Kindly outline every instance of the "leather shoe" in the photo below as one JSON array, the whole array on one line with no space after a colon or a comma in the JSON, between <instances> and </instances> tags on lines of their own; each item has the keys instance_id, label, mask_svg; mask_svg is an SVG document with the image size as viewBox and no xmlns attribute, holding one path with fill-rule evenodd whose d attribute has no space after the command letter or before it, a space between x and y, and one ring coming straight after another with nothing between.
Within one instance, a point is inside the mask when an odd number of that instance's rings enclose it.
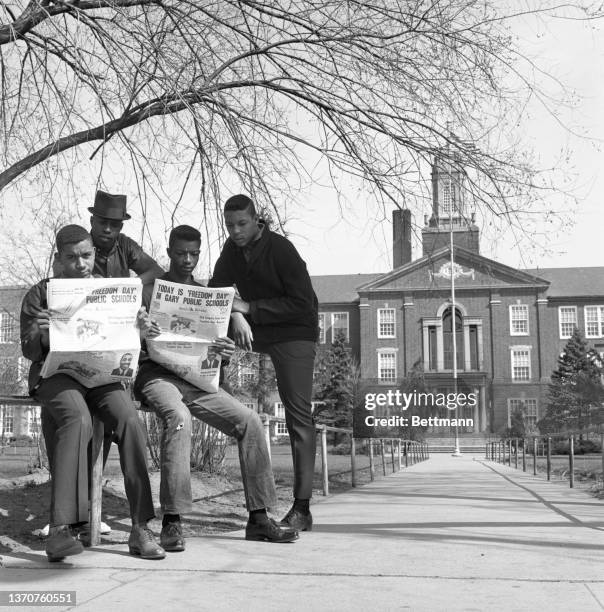
<instances>
[{"instance_id":1,"label":"leather shoe","mask_svg":"<svg viewBox=\"0 0 604 612\"><path fill-rule=\"evenodd\" d=\"M298 531L312 531L313 519L310 511L306 514L292 507L280 523L281 525L288 526Z\"/></svg>"},{"instance_id":2,"label":"leather shoe","mask_svg":"<svg viewBox=\"0 0 604 612\"><path fill-rule=\"evenodd\" d=\"M57 562L63 560L65 557L82 553L84 549L82 543L74 537L68 524L57 527L49 536L46 545L46 552L49 562Z\"/></svg>"},{"instance_id":3,"label":"leather shoe","mask_svg":"<svg viewBox=\"0 0 604 612\"><path fill-rule=\"evenodd\" d=\"M267 517L265 521L257 522L247 521L245 539L255 541L264 541L280 543L292 542L299 538L297 530L280 526L275 520Z\"/></svg>"},{"instance_id":4,"label":"leather shoe","mask_svg":"<svg viewBox=\"0 0 604 612\"><path fill-rule=\"evenodd\" d=\"M170 522L163 526L160 535L160 544L166 552L180 552L185 550L185 541L182 532L182 526L180 522Z\"/></svg>"},{"instance_id":5,"label":"leather shoe","mask_svg":"<svg viewBox=\"0 0 604 612\"><path fill-rule=\"evenodd\" d=\"M143 559L161 559L165 558L165 552L163 548L156 543L152 530L146 526L134 526L129 536L128 545L130 554L139 556Z\"/></svg>"}]
</instances>

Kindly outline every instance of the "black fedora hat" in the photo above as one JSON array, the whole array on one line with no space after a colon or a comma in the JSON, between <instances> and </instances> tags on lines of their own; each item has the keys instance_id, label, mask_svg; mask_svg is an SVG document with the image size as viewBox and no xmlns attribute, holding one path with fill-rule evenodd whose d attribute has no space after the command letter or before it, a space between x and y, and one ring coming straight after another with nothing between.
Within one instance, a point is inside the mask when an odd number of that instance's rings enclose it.
<instances>
[{"instance_id":1,"label":"black fedora hat","mask_svg":"<svg viewBox=\"0 0 604 612\"><path fill-rule=\"evenodd\" d=\"M130 215L126 211L127 196L110 194L101 190L97 190L93 207L89 207L88 211L94 215L102 218L121 221L131 219Z\"/></svg>"}]
</instances>

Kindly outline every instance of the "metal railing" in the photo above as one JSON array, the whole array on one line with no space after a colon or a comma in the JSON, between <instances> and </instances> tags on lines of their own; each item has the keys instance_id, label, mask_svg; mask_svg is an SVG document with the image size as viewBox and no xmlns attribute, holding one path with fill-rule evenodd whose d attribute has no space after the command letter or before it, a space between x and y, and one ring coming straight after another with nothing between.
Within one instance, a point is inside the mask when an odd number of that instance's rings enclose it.
<instances>
[{"instance_id":1,"label":"metal railing","mask_svg":"<svg viewBox=\"0 0 604 612\"><path fill-rule=\"evenodd\" d=\"M391 467L393 473L409 466L429 458L428 443L402 439L387 438L383 439L354 439L352 429L335 427L319 423L315 427L320 437L322 476L322 488L324 497L329 494L329 476L327 442L327 433L332 432L344 434L350 436L350 462L351 486L355 488L358 484L357 453L356 447L358 441L365 441L368 447L370 480L374 481L376 473L374 444L377 443L380 454L383 474L385 476L387 472L386 465L386 446L390 445ZM272 423L285 423L285 419L264 414L260 414L264 427L267 444L270 455L271 443L270 427Z\"/></svg>"},{"instance_id":2,"label":"metal railing","mask_svg":"<svg viewBox=\"0 0 604 612\"><path fill-rule=\"evenodd\" d=\"M573 489L575 482L575 440L579 437L594 435L599 436L602 475L604 479L604 431L600 428L591 428L587 429L576 430L524 437L505 438L486 443L485 458L511 467L513 459L515 469L519 468L519 455L521 454L522 471L527 472L527 446L529 450L529 454L532 459L532 467L533 475L537 475L537 456L545 457L547 480L551 480L552 472L552 453L553 441L560 440L568 443L568 463L569 485Z\"/></svg>"},{"instance_id":3,"label":"metal railing","mask_svg":"<svg viewBox=\"0 0 604 612\"><path fill-rule=\"evenodd\" d=\"M392 472L400 471L404 465L406 467L429 458L428 443L409 440L408 439L368 439L370 480L375 480L375 443L377 443L381 457L383 474L386 475L386 445L390 445L391 466ZM100 526L102 495L102 473L103 469L102 452L104 426L101 420L93 416L92 451L92 464L90 490L90 541L93 546L100 542ZM329 494L329 477L327 443L327 432L333 432L349 435L351 443L350 458L351 487L357 486L356 443L352 429L334 427L319 423L315 428L320 435L322 474L322 489L325 496ZM0 403L17 406L40 405L34 398L19 396L0 396ZM284 418L260 414L263 421L266 440L270 455L271 445L270 426L271 422L286 423Z\"/></svg>"}]
</instances>

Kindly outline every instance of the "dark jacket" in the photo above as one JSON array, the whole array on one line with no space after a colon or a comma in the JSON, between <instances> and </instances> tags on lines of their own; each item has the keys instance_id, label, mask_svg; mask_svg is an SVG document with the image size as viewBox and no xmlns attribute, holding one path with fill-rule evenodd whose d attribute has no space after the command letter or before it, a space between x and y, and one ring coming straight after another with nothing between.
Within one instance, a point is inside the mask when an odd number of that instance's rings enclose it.
<instances>
[{"instance_id":1,"label":"dark jacket","mask_svg":"<svg viewBox=\"0 0 604 612\"><path fill-rule=\"evenodd\" d=\"M289 240L265 228L260 239L252 247L249 260L245 259L242 248L238 247L230 238L226 241L208 285L212 287L236 286L242 299L250 304L250 312L247 318L251 326L255 344L262 345L294 340L316 341L318 337L318 304L305 263Z\"/></svg>"},{"instance_id":2,"label":"dark jacket","mask_svg":"<svg viewBox=\"0 0 604 612\"><path fill-rule=\"evenodd\" d=\"M40 379L40 371L49 348L42 344L42 333L36 321L38 309L48 309L47 298L47 284L49 279L44 279L29 289L23 300L21 309L20 322L21 350L24 356L32 362L29 373L28 387L31 394Z\"/></svg>"}]
</instances>

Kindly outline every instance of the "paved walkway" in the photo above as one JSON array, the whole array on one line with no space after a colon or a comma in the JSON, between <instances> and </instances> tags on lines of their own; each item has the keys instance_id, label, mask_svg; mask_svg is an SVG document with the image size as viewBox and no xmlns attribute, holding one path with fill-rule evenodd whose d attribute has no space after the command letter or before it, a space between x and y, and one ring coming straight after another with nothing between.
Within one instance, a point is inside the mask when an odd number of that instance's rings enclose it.
<instances>
[{"instance_id":1,"label":"paved walkway","mask_svg":"<svg viewBox=\"0 0 604 612\"><path fill-rule=\"evenodd\" d=\"M186 552L172 554L163 561L142 561L128 555L125 545L99 546L62 563L49 565L42 553L24 550L0 557L0 590L76 590L78 610L137 610L362 610L475 611L520 610L604 610L604 504L582 492L468 455L457 458L441 455L353 491L328 498L313 505L316 527L311 533L303 533L296 543L279 545L244 541L242 532L188 539ZM54 607L45 609L66 611L69 607Z\"/></svg>"}]
</instances>

